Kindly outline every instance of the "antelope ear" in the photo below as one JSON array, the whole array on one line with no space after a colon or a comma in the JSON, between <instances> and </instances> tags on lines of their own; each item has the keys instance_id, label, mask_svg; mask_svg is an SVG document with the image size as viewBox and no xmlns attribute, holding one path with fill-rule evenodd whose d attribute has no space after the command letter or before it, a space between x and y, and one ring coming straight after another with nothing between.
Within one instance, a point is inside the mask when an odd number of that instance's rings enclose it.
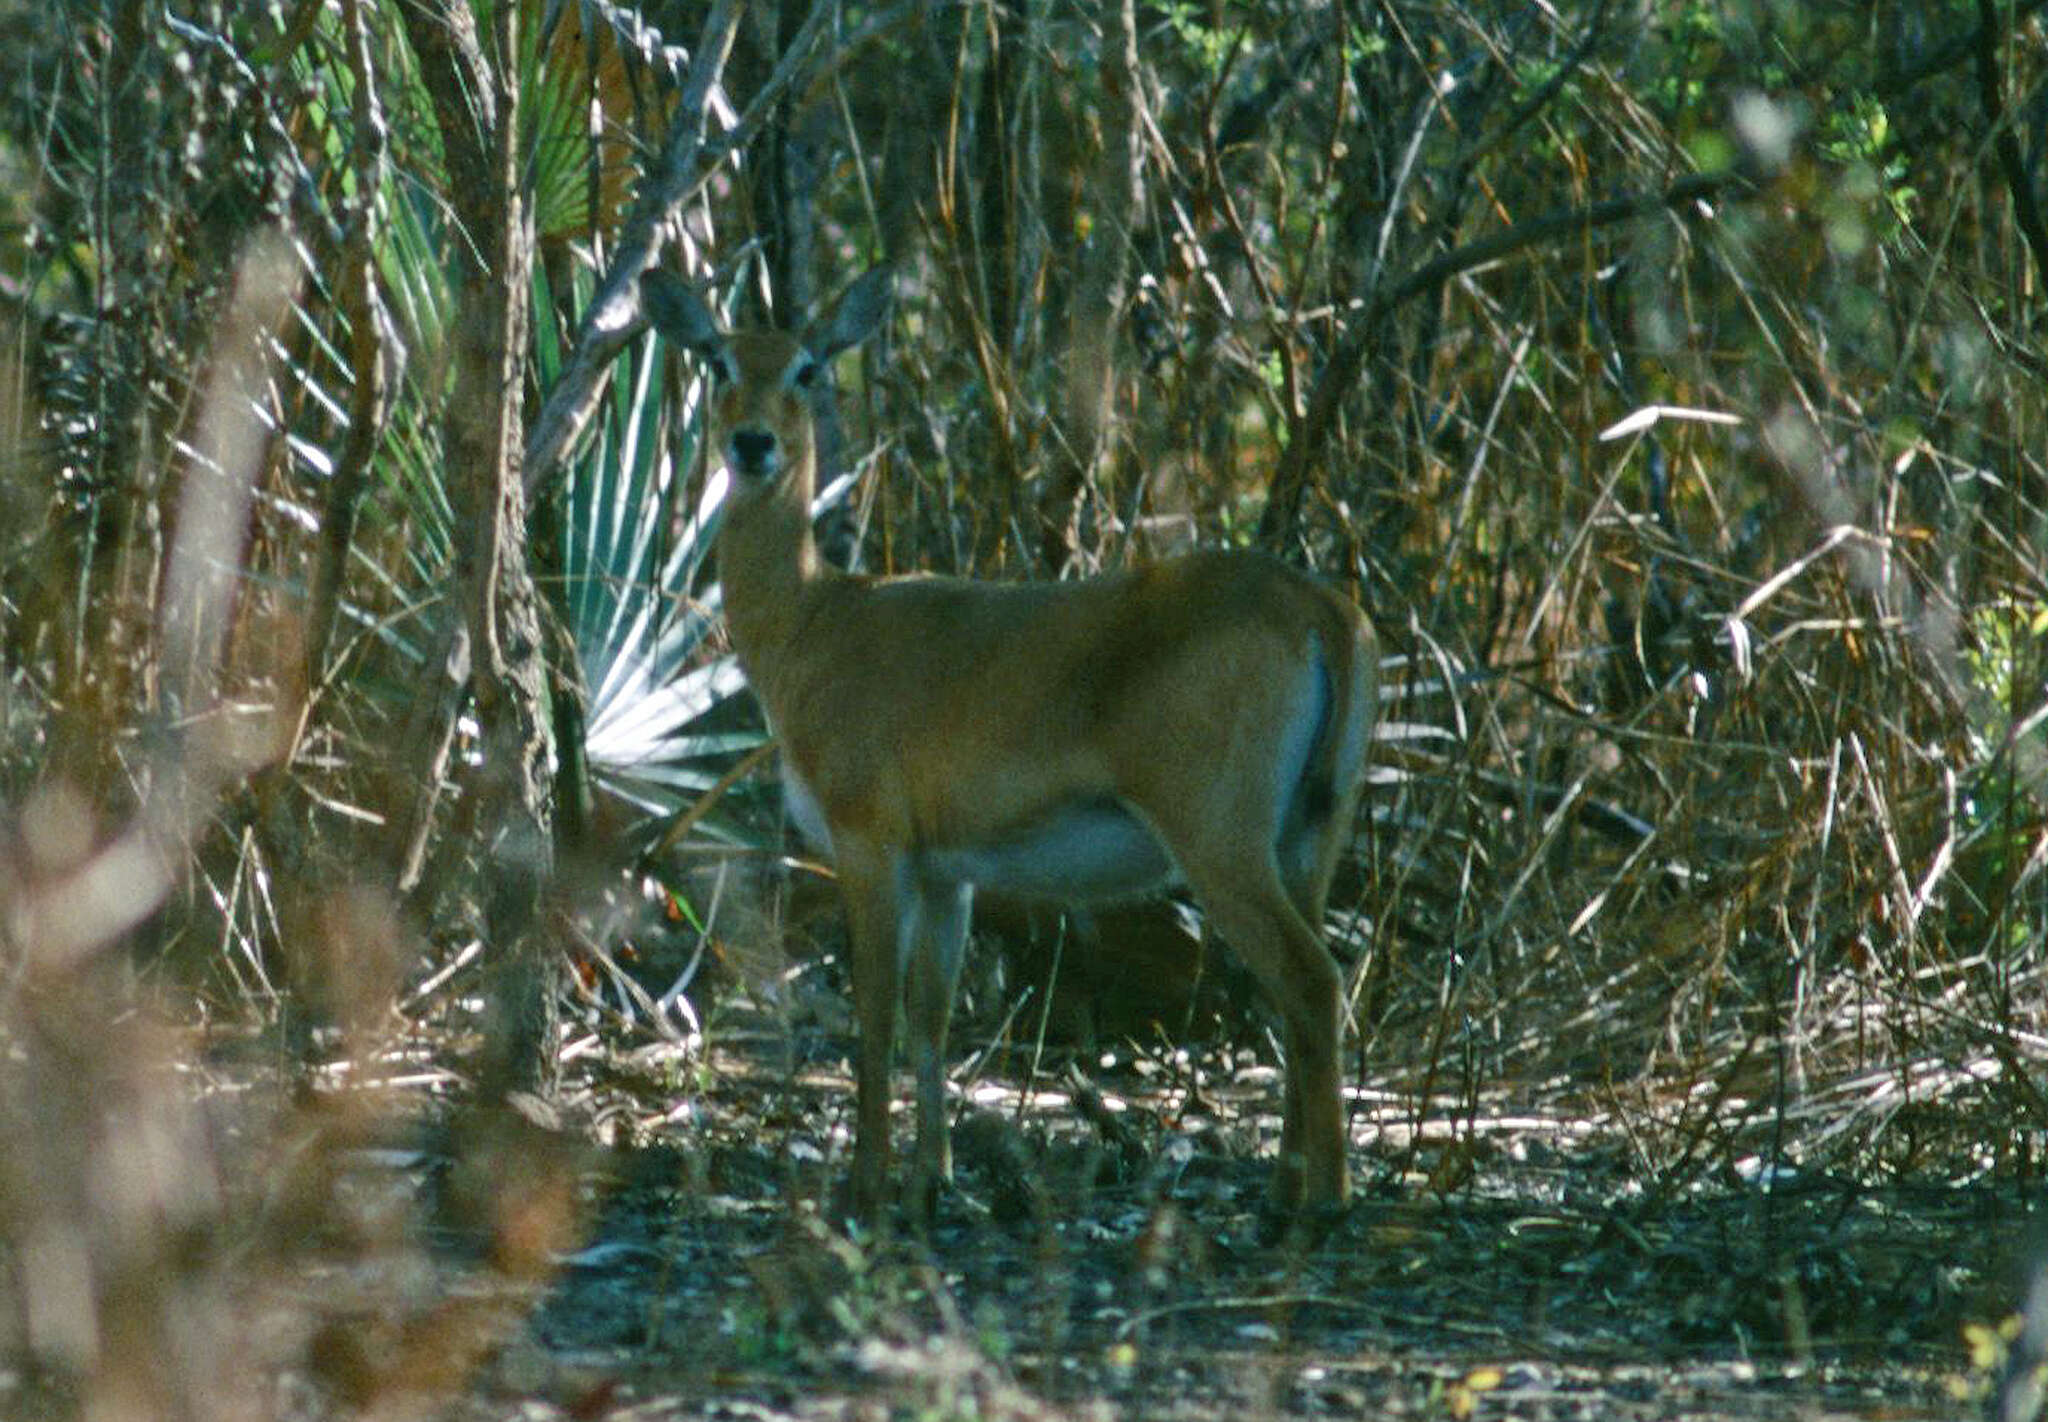
<instances>
[{"instance_id":1,"label":"antelope ear","mask_svg":"<svg viewBox=\"0 0 2048 1422\"><path fill-rule=\"evenodd\" d=\"M804 344L815 360L822 362L867 339L879 325L888 307L893 287L893 270L884 263L870 269L844 291L828 315L813 323L805 333Z\"/></svg>"},{"instance_id":2,"label":"antelope ear","mask_svg":"<svg viewBox=\"0 0 2048 1422\"><path fill-rule=\"evenodd\" d=\"M695 290L671 273L657 268L645 272L639 281L643 306L652 324L665 339L700 356L723 372L727 367L725 356L726 338L708 307Z\"/></svg>"}]
</instances>

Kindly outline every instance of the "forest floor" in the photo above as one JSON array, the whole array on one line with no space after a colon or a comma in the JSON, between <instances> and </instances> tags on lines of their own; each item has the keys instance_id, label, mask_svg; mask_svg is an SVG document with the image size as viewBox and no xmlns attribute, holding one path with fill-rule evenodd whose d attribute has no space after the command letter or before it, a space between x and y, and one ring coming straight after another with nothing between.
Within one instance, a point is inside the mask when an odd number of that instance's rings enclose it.
<instances>
[{"instance_id":1,"label":"forest floor","mask_svg":"<svg viewBox=\"0 0 2048 1422\"><path fill-rule=\"evenodd\" d=\"M1415 1083L1379 1081L1353 1091L1355 1209L1312 1239L1262 1239L1260 1203L1271 1162L1279 1078L1253 1051L1089 1054L1029 1073L997 1051L966 1059L955 1139L958 1179L932 1227L866 1238L823 1223L848 1161L851 1117L845 1022L729 1007L694 1041L626 1049L587 1035L570 1047L564 1092L543 1120L460 1111L447 1031L420 1033L383 1078L287 1091L272 1038L202 1028L181 1056L238 1207L227 1250L172 1249L157 1270L228 1270L225 1290L155 1278L176 1332L196 1327L189 1300L215 1299L233 1377L262 1378L257 1401L220 1417L733 1422L1332 1418L1899 1419L1987 1417L1996 1326L2013 1315L2041 1240L2039 1212L2011 1182L1954 1183L1898 1175L1881 1185L1736 1161L1706 1169L1707 1141L1656 1161L1623 1115L1551 1081L1470 1094L1453 1119L1417 1113ZM0 1418L80 1416L78 1394L0 1364Z\"/></svg>"},{"instance_id":2,"label":"forest floor","mask_svg":"<svg viewBox=\"0 0 2048 1422\"><path fill-rule=\"evenodd\" d=\"M1982 1415L1986 1374L1963 1340L2016 1308L2029 1228L2011 1187L1856 1182L1739 1167L1714 1182L1652 1162L1596 1113L1545 1115L1474 1102L1454 1121L1420 1121L1392 1095L1360 1094L1353 1115L1358 1207L1311 1244L1262 1242L1258 1206L1270 1158L1277 1079L1241 1055L1191 1086L1159 1061L1102 1058L1027 1091L988 1064L955 1132L960 1182L933 1227L862 1240L825 1226L819 1202L845 1173L850 1110L843 1037L740 1016L723 1024L680 1091L673 1057L580 1055L567 1099L568 1135L623 1142L573 1151L573 1227L440 1415L465 1418L919 1419L1381 1417L1902 1419ZM425 1247L444 1299L488 1292L485 1270L442 1241ZM394 1159L426 1178L450 1159L437 1147Z\"/></svg>"}]
</instances>

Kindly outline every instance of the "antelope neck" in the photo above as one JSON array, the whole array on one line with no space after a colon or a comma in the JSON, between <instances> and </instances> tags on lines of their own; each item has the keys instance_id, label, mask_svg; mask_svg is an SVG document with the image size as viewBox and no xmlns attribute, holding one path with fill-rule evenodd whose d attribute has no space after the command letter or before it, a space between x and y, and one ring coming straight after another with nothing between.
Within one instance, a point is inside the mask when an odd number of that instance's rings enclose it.
<instances>
[{"instance_id":1,"label":"antelope neck","mask_svg":"<svg viewBox=\"0 0 2048 1422\"><path fill-rule=\"evenodd\" d=\"M754 670L761 655L791 644L808 587L837 574L823 563L811 528L809 508L813 478L808 467L791 469L768 490L742 492L738 475L717 544L727 623L743 664Z\"/></svg>"}]
</instances>

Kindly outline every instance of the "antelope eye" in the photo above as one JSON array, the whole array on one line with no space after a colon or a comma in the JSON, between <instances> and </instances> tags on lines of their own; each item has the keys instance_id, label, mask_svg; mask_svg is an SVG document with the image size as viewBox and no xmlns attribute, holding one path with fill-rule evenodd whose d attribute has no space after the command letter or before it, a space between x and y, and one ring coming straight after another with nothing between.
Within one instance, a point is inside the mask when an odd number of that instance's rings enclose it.
<instances>
[{"instance_id":1,"label":"antelope eye","mask_svg":"<svg viewBox=\"0 0 2048 1422\"><path fill-rule=\"evenodd\" d=\"M794 369L791 378L795 386L804 390L810 390L815 387L820 365L815 361L805 357Z\"/></svg>"}]
</instances>

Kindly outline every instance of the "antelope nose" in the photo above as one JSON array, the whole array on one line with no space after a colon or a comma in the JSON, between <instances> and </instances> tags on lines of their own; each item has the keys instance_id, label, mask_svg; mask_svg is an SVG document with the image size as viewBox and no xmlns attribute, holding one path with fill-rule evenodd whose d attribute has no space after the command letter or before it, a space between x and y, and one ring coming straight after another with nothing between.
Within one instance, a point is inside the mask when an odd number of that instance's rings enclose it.
<instances>
[{"instance_id":1,"label":"antelope nose","mask_svg":"<svg viewBox=\"0 0 2048 1422\"><path fill-rule=\"evenodd\" d=\"M777 441L775 435L763 429L748 427L735 430L729 439L731 460L736 467L736 472L752 476L766 475L773 472Z\"/></svg>"}]
</instances>

